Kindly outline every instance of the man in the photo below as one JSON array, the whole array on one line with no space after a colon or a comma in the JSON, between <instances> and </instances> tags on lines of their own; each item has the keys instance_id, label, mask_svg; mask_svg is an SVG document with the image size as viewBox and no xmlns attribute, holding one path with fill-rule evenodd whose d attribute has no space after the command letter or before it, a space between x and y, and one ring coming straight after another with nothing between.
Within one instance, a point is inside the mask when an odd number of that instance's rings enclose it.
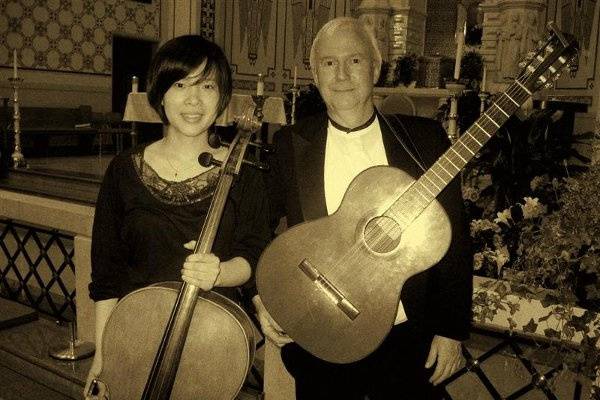
<instances>
[{"instance_id":1,"label":"man","mask_svg":"<svg viewBox=\"0 0 600 400\"><path fill-rule=\"evenodd\" d=\"M314 40L310 59L314 80L326 105L327 114L309 116L275 134L275 153L271 161L270 194L274 219L285 216L289 226L331 214L338 208L348 184L361 171L375 165L389 165L401 169L416 178L440 156L448 145L447 137L440 125L434 121L422 118L401 116L383 116L376 112L372 100L373 86L379 76L381 58L374 38L359 21L352 18L337 18L324 25ZM437 399L435 387L457 369L461 361L460 341L468 338L472 289L471 262L468 228L462 206L459 180L455 179L438 197L452 223L452 240L449 250L439 263L427 270L408 279L403 287L395 325L380 347L364 359L350 364L335 364L318 359L291 341L267 312L257 294L253 299L263 331L267 337L282 348L282 359L287 369L295 379L297 399L371 399Z\"/></svg>"}]
</instances>

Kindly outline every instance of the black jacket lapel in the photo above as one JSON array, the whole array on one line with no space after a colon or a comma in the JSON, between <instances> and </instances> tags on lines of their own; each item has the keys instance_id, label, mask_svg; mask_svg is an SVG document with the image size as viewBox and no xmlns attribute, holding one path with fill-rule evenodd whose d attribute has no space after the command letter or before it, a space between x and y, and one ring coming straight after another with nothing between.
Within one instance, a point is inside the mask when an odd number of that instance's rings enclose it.
<instances>
[{"instance_id":1,"label":"black jacket lapel","mask_svg":"<svg viewBox=\"0 0 600 400\"><path fill-rule=\"evenodd\" d=\"M295 130L297 134L293 136L294 158L296 163L295 167L301 208L303 214L304 220L310 220L322 217L327 215L326 203L324 189L324 160L327 132L327 114L320 114L300 125Z\"/></svg>"}]
</instances>

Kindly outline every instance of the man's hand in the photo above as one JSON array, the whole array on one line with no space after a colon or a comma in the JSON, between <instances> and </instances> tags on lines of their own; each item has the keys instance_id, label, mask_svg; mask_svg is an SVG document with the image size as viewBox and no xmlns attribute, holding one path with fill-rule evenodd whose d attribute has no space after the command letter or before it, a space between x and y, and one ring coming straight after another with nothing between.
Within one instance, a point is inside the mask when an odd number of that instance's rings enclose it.
<instances>
[{"instance_id":1,"label":"man's hand","mask_svg":"<svg viewBox=\"0 0 600 400\"><path fill-rule=\"evenodd\" d=\"M437 385L451 376L460 366L463 360L461 349L461 342L456 340L436 335L433 339L425 366L425 368L431 368L435 363L436 367L429 381L432 385Z\"/></svg>"},{"instance_id":2,"label":"man's hand","mask_svg":"<svg viewBox=\"0 0 600 400\"><path fill-rule=\"evenodd\" d=\"M188 283L198 287L205 291L211 290L216 284L221 271L220 266L220 260L215 254L204 254L199 253L195 254L190 254L186 259L181 270L182 276L182 280ZM183 245L186 249L193 250L195 246L196 241L191 241Z\"/></svg>"},{"instance_id":3,"label":"man's hand","mask_svg":"<svg viewBox=\"0 0 600 400\"><path fill-rule=\"evenodd\" d=\"M270 340L280 348L284 345L293 341L272 318L264 306L260 297L261 296L255 295L252 300L257 312L257 316L260 323L263 334Z\"/></svg>"}]
</instances>

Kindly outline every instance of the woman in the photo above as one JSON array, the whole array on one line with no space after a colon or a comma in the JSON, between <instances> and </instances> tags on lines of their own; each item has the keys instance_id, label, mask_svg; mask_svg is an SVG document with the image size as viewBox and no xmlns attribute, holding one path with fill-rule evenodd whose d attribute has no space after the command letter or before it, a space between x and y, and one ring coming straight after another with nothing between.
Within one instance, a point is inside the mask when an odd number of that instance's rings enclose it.
<instances>
[{"instance_id":1,"label":"woman","mask_svg":"<svg viewBox=\"0 0 600 400\"><path fill-rule=\"evenodd\" d=\"M158 282L182 279L205 290L213 289L235 300L239 292L235 288L249 284L259 255L269 239L266 199L263 195L264 184L260 173L250 168L242 168L241 176L230 192L213 248L214 254L190 254L207 213L218 176L218 169L199 165L198 156L204 152L211 152L216 159L224 159L226 150L210 148L207 140L209 129L229 102L232 90L230 68L220 48L198 36L190 35L173 38L160 48L149 67L148 96L150 104L159 114L164 124L164 138L117 155L108 167L97 201L92 240L92 281L89 286L90 296L96 303L96 352L86 385L86 393L92 379L98 375L102 366L101 336L108 317L120 298L137 289Z\"/></svg>"}]
</instances>

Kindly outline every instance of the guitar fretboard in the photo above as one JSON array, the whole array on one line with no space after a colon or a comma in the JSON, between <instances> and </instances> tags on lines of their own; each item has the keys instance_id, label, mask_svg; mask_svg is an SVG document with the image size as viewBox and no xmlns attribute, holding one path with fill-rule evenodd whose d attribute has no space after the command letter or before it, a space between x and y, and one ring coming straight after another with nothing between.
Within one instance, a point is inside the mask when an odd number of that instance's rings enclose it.
<instances>
[{"instance_id":1,"label":"guitar fretboard","mask_svg":"<svg viewBox=\"0 0 600 400\"><path fill-rule=\"evenodd\" d=\"M480 117L420 178L391 206L385 214L392 217L403 226L410 224L437 196L459 173L509 118L525 101L532 93L517 79Z\"/></svg>"}]
</instances>

